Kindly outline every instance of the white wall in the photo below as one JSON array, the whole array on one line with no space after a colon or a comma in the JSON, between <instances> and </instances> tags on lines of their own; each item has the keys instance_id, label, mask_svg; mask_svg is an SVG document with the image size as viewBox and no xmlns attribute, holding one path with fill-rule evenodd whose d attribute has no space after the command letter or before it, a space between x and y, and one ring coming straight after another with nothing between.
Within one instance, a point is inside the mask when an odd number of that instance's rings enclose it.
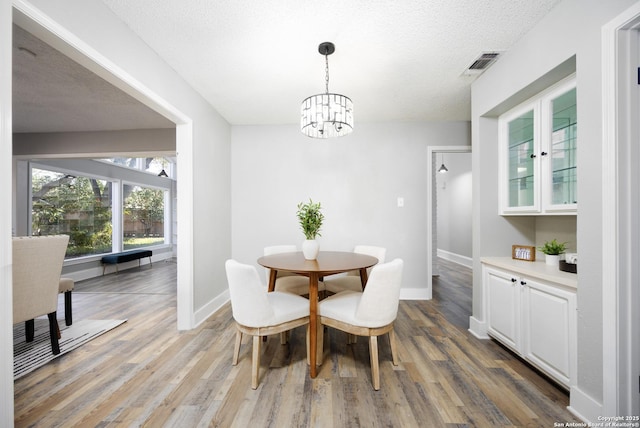
<instances>
[{"instance_id":1,"label":"white wall","mask_svg":"<svg viewBox=\"0 0 640 428\"><path fill-rule=\"evenodd\" d=\"M447 153L443 154L437 154L436 168L439 168L443 161L448 169L447 173L436 173L437 191L437 232L438 250L447 253L449 258L459 256L470 259L472 258L472 168L472 158L471 153Z\"/></svg>"},{"instance_id":2,"label":"white wall","mask_svg":"<svg viewBox=\"0 0 640 428\"><path fill-rule=\"evenodd\" d=\"M531 31L519 41L472 85L472 108L474 192L474 241L474 282L473 321L481 324L484 317L481 305L482 289L478 257L493 255L506 255L517 237L535 242L535 224L527 224L527 219L517 220L501 219L497 214L497 145L496 118L498 114L524 100L552 82L575 69L577 75L579 139L577 248L580 258L578 297L578 372L577 387L571 389L571 405L574 411L595 421L603 400L602 257L602 169L601 164L602 120L601 27L636 1L629 0L589 1L566 0L559 4Z\"/></svg>"},{"instance_id":3,"label":"white wall","mask_svg":"<svg viewBox=\"0 0 640 428\"><path fill-rule=\"evenodd\" d=\"M575 253L577 250L576 229L577 231L577 216L541 216L536 219L536 239L535 244L536 248L540 247L546 242L555 239L559 242L567 242L567 253ZM543 260L545 254L538 250L536 256L536 260Z\"/></svg>"},{"instance_id":4,"label":"white wall","mask_svg":"<svg viewBox=\"0 0 640 428\"><path fill-rule=\"evenodd\" d=\"M399 257L404 259L403 291L410 289L425 290L427 261L426 187L427 149L427 145L469 145L469 122L445 123L405 123L375 124L357 123L353 134L338 139L324 140L311 139L301 134L297 125L269 126L234 126L232 132L232 225L233 257L245 263L255 263L266 245L294 243L299 247L304 239L295 215L297 203L311 199L322 203L325 222L319 240L321 249L350 251L358 244L386 246L388 260ZM397 207L398 196L404 198L404 208Z\"/></svg>"}]
</instances>

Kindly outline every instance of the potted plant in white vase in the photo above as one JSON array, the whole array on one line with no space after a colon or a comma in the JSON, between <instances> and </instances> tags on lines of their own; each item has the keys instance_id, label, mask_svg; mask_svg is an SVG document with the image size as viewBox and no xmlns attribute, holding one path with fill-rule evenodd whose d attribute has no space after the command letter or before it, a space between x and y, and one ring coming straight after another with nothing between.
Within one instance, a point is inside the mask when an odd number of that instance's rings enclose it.
<instances>
[{"instance_id":1,"label":"potted plant in white vase","mask_svg":"<svg viewBox=\"0 0 640 428\"><path fill-rule=\"evenodd\" d=\"M317 236L321 236L320 231L324 218L324 216L321 211L321 202L315 203L310 199L308 203L299 203L297 207L297 216L306 239L302 245L302 249L305 259L310 260L315 260L319 252L319 245L316 239Z\"/></svg>"},{"instance_id":2,"label":"potted plant in white vase","mask_svg":"<svg viewBox=\"0 0 640 428\"><path fill-rule=\"evenodd\" d=\"M561 254L565 253L566 249L566 242L560 243L555 239L545 242L543 246L538 248L542 252L545 254L545 260L546 264L551 265L558 266Z\"/></svg>"}]
</instances>

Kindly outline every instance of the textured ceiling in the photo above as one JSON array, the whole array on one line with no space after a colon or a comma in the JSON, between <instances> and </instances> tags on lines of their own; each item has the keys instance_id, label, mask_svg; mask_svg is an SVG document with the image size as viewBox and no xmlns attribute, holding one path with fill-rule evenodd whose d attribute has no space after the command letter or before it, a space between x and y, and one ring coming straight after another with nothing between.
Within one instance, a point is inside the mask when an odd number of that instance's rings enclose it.
<instances>
[{"instance_id":1,"label":"textured ceiling","mask_svg":"<svg viewBox=\"0 0 640 428\"><path fill-rule=\"evenodd\" d=\"M353 100L355 121L470 120L470 84L473 78L460 75L482 51L492 50L505 51L544 16L559 0L327 0L148 0L144 1L103 0L114 12L198 91L232 124L265 124L298 123L300 102L307 96L324 91L324 58L317 51L318 44L327 40L336 44L336 52L329 57L330 73L330 91L345 94Z\"/></svg>"},{"instance_id":2,"label":"textured ceiling","mask_svg":"<svg viewBox=\"0 0 640 428\"><path fill-rule=\"evenodd\" d=\"M486 51L506 51L561 0L372 0L340 1L292 0L102 0L106 5L136 33L232 124L291 124L299 122L300 102L309 95L324 92L324 57L317 52L318 44L327 40L336 44L336 52L329 57L330 77L329 90L349 96L353 100L356 128L358 122L470 120L470 85L475 77L463 75L464 71L479 54ZM92 89L75 92L62 77L54 82L60 94L49 88L46 101L23 99L19 92L14 102L14 113L18 107L16 121L29 127L27 118L36 104L58 103L59 114L72 111L79 95L90 98ZM111 96L105 82L93 79L113 128L117 119L122 121L121 129L132 126L134 101L122 93ZM26 76L38 80L38 86L51 81L50 76ZM162 128L166 125L164 119L156 117ZM50 67L62 67L59 60ZM51 122L65 122L52 116ZM154 122L153 114L144 120ZM24 97L35 96L27 92Z\"/></svg>"}]
</instances>

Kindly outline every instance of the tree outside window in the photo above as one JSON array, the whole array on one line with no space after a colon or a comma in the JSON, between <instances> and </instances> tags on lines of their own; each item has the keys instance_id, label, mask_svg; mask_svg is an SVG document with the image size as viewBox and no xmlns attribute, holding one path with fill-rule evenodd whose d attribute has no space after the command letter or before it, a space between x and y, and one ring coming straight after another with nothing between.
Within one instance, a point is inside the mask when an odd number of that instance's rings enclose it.
<instances>
[{"instance_id":1,"label":"tree outside window","mask_svg":"<svg viewBox=\"0 0 640 428\"><path fill-rule=\"evenodd\" d=\"M95 254L108 253L112 251L112 200L111 195L112 183L108 181L85 177L79 177L62 173L32 168L32 235L39 235L66 234L70 236L66 257L71 258Z\"/></svg>"},{"instance_id":2,"label":"tree outside window","mask_svg":"<svg viewBox=\"0 0 640 428\"><path fill-rule=\"evenodd\" d=\"M66 234L70 237L66 255L66 259L108 253L122 249L113 247L113 186L119 183L88 176L77 176L33 167L31 175L32 185L31 227L33 235L43 235ZM124 250L164 244L164 230L165 196L168 190L156 189L133 184L124 184L122 190L122 203L116 205L122 207L122 245ZM136 162L145 161L146 166L152 163L153 158L140 158Z\"/></svg>"},{"instance_id":3,"label":"tree outside window","mask_svg":"<svg viewBox=\"0 0 640 428\"><path fill-rule=\"evenodd\" d=\"M164 197L165 191L134 185L123 185L123 206L124 210L123 223L123 240L124 250L129 249L161 244L164 244Z\"/></svg>"}]
</instances>

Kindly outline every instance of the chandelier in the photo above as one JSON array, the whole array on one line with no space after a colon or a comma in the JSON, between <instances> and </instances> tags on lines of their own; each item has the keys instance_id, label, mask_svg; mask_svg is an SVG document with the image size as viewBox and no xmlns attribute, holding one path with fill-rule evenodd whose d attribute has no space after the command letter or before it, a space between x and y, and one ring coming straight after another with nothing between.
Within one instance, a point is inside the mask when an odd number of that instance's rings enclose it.
<instances>
[{"instance_id":1,"label":"chandelier","mask_svg":"<svg viewBox=\"0 0 640 428\"><path fill-rule=\"evenodd\" d=\"M334 44L330 42L324 42L319 45L318 49L319 53L325 56L325 93L310 96L302 102L301 111L301 131L306 135L313 138L327 138L338 137L346 135L353 131L353 105L351 99L341 94L329 93L329 73L328 56L332 54L335 50Z\"/></svg>"}]
</instances>

